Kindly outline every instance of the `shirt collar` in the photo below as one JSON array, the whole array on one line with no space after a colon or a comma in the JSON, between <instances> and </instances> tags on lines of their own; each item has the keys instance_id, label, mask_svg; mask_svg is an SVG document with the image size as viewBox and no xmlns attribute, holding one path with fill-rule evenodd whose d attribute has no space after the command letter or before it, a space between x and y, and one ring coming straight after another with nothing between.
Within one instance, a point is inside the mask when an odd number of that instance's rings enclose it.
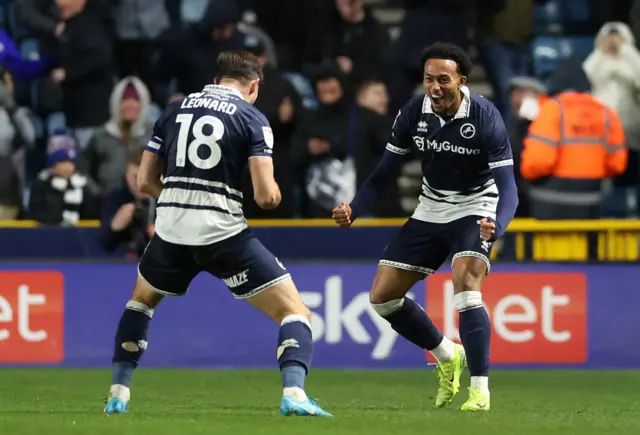
<instances>
[{"instance_id":1,"label":"shirt collar","mask_svg":"<svg viewBox=\"0 0 640 435\"><path fill-rule=\"evenodd\" d=\"M461 89L463 96L461 104L454 117L454 119L467 118L470 116L471 101L469 88L467 86L463 86ZM431 101L428 95L425 94L422 111L423 114L435 114L432 109L431 105Z\"/></svg>"},{"instance_id":2,"label":"shirt collar","mask_svg":"<svg viewBox=\"0 0 640 435\"><path fill-rule=\"evenodd\" d=\"M231 94L239 98L244 100L244 97L238 89L228 86L211 84L204 87L203 92L208 93L224 93Z\"/></svg>"}]
</instances>

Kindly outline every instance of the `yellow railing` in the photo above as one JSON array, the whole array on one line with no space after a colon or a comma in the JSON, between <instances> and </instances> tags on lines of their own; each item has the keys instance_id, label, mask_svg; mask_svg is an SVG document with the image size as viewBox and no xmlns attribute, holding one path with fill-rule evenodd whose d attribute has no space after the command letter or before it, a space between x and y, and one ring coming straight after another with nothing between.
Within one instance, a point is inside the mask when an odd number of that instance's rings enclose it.
<instances>
[{"instance_id":1,"label":"yellow railing","mask_svg":"<svg viewBox=\"0 0 640 435\"><path fill-rule=\"evenodd\" d=\"M639 261L640 220L615 220L611 219L591 220L540 221L533 219L514 219L508 229L508 233L515 233L515 250L517 260L559 261L583 261L588 259L589 243L589 234L597 245L597 258L602 261ZM249 224L254 227L331 227L335 224L329 219L273 219L274 220L250 220ZM359 219L354 226L361 227L380 227L401 226L407 219ZM34 221L0 221L0 228L34 228L40 226ZM99 227L99 221L82 221L76 226L87 228ZM531 241L531 249L527 249L527 234ZM498 255L498 250L494 250L493 256Z\"/></svg>"},{"instance_id":2,"label":"yellow railing","mask_svg":"<svg viewBox=\"0 0 640 435\"><path fill-rule=\"evenodd\" d=\"M583 261L588 259L589 243L590 234L597 251L597 259L601 261L639 261L640 220L616 220L612 219L588 220L543 221L532 219L515 219L507 230L516 235L516 259L520 260L527 259L526 250L526 234L531 234L532 246L530 259L542 261Z\"/></svg>"}]
</instances>

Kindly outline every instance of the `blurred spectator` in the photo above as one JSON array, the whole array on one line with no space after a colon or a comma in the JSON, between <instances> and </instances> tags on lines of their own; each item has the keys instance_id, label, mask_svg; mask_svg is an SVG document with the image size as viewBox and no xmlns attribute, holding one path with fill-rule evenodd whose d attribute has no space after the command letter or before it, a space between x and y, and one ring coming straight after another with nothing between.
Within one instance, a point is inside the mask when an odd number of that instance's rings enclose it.
<instances>
[{"instance_id":1,"label":"blurred spectator","mask_svg":"<svg viewBox=\"0 0 640 435\"><path fill-rule=\"evenodd\" d=\"M245 12L242 21L238 23L238 29L245 37L245 48L249 48L257 46L261 47L261 54L265 56L270 67L274 69L279 69L277 55L275 45L271 37L266 32L256 25L256 18L254 13L250 12Z\"/></svg>"},{"instance_id":2,"label":"blurred spectator","mask_svg":"<svg viewBox=\"0 0 640 435\"><path fill-rule=\"evenodd\" d=\"M24 184L24 174L25 168L24 164L25 148L31 145L35 139L35 131L25 108L18 108L13 95L14 88L12 76L0 66L0 220L13 220L20 217L22 208L22 188Z\"/></svg>"},{"instance_id":3,"label":"blurred spectator","mask_svg":"<svg viewBox=\"0 0 640 435\"><path fill-rule=\"evenodd\" d=\"M372 79L365 79L360 85L356 93L357 104L361 107L365 108L384 116L388 115L389 97L386 85L382 80Z\"/></svg>"},{"instance_id":4,"label":"blurred spectator","mask_svg":"<svg viewBox=\"0 0 640 435\"><path fill-rule=\"evenodd\" d=\"M110 193L104 200L101 216L102 241L104 249L108 252L112 252L124 245L128 257L139 258L142 254L154 232L153 226L154 218L154 209L152 200L137 188L137 177L143 150L131 150L126 160L125 181L122 187Z\"/></svg>"},{"instance_id":5,"label":"blurred spectator","mask_svg":"<svg viewBox=\"0 0 640 435\"><path fill-rule=\"evenodd\" d=\"M72 137L54 137L50 139L48 148L48 169L41 172L32 184L29 205L29 214L31 218L43 224L66 225L75 225L80 220L95 219L99 216L98 209L97 186L86 176L76 170L76 152Z\"/></svg>"},{"instance_id":6,"label":"blurred spectator","mask_svg":"<svg viewBox=\"0 0 640 435\"><path fill-rule=\"evenodd\" d=\"M538 115L541 107L548 98L546 94L546 89L542 82L532 77L521 76L523 77L515 77L511 79L508 86L512 116L508 118L507 126L513 153L515 167L520 169L521 157L524 141L528 133L529 128L532 122ZM515 171L516 182L518 186L519 205L515 215L519 217L529 217L529 209L527 191L528 187L524 182L519 170Z\"/></svg>"},{"instance_id":7,"label":"blurred spectator","mask_svg":"<svg viewBox=\"0 0 640 435\"><path fill-rule=\"evenodd\" d=\"M599 217L599 208L603 198L602 189L604 179L623 173L627 165L627 151L624 141L624 132L619 118L615 111L607 107L588 93L587 79L579 64L559 65L549 85L549 93L554 97L543 104L538 115L531 125L525 142L520 166L522 175L532 183L530 189L531 217L539 219L594 219Z\"/></svg>"},{"instance_id":8,"label":"blurred spectator","mask_svg":"<svg viewBox=\"0 0 640 435\"><path fill-rule=\"evenodd\" d=\"M155 76L154 69L159 36L168 29L170 24L168 14L164 2L156 0L111 0L115 5L114 15L117 38L116 45L116 58L120 77L137 76L143 81L150 90L154 91L156 87L154 83Z\"/></svg>"},{"instance_id":9,"label":"blurred spectator","mask_svg":"<svg viewBox=\"0 0 640 435\"><path fill-rule=\"evenodd\" d=\"M509 97L507 89L509 80L515 76L523 76L528 74L530 50L529 43L533 34L534 8L535 0L519 0L515 1L503 0L491 0L483 3L482 7L478 8L479 19L477 33L480 56L489 81L493 89L493 102L505 118L510 117L509 102Z\"/></svg>"},{"instance_id":10,"label":"blurred spectator","mask_svg":"<svg viewBox=\"0 0 640 435\"><path fill-rule=\"evenodd\" d=\"M41 52L52 53L56 51L59 38L61 38L65 28L65 23L61 16L58 4L64 4L65 0L16 0L16 13L19 20L28 32L39 40Z\"/></svg>"},{"instance_id":11,"label":"blurred spectator","mask_svg":"<svg viewBox=\"0 0 640 435\"><path fill-rule=\"evenodd\" d=\"M639 164L640 160L640 119L637 115L640 111L640 53L635 45L635 39L630 29L626 24L619 22L611 22L604 25L600 30L597 37L595 50L591 53L584 63L584 68L593 86L593 95L605 104L615 110L620 118L624 129L627 147L629 148L629 162L625 172L614 180L615 190L614 195L620 197L620 203L624 204L622 209L626 209L626 191L631 187L633 191L634 203L640 180ZM627 217L623 211L618 217Z\"/></svg>"},{"instance_id":12,"label":"blurred spectator","mask_svg":"<svg viewBox=\"0 0 640 435\"><path fill-rule=\"evenodd\" d=\"M175 99L191 93L201 91L204 86L211 83L216 72L216 62L219 52L244 48L245 43L244 36L235 29L241 17L240 11L235 0L216 0L210 2L203 18L200 22L183 30L176 31L167 36L167 42L162 48L159 62L157 66L158 76L158 84L167 90L173 78L177 80L177 95L167 96L163 100Z\"/></svg>"},{"instance_id":13,"label":"blurred spectator","mask_svg":"<svg viewBox=\"0 0 640 435\"><path fill-rule=\"evenodd\" d=\"M15 166L10 158L6 157L0 157L0 220L15 220L20 218L22 206L22 192L20 188L20 181Z\"/></svg>"},{"instance_id":14,"label":"blurred spectator","mask_svg":"<svg viewBox=\"0 0 640 435\"><path fill-rule=\"evenodd\" d=\"M318 109L305 113L292 144L294 165L304 187L303 202L303 216L308 217L328 217L340 198L351 199L355 194L356 188L365 181L376 163L377 159L384 151L392 120L388 121L383 117L369 110L359 107L345 95L342 74L337 71L327 70L317 75L314 80L314 86L319 103ZM387 208L394 208L387 203Z\"/></svg>"},{"instance_id":15,"label":"blurred spectator","mask_svg":"<svg viewBox=\"0 0 640 435\"><path fill-rule=\"evenodd\" d=\"M307 48L308 60L315 63L336 64L344 74L352 77L356 80L361 79L372 71L380 73L387 67L390 44L389 32L373 17L369 8L364 6L364 0L335 0L337 10L333 15L331 23L312 35L309 47Z\"/></svg>"},{"instance_id":16,"label":"blurred spectator","mask_svg":"<svg viewBox=\"0 0 640 435\"><path fill-rule=\"evenodd\" d=\"M20 51L13 40L4 30L0 29L0 65L10 71L15 78L29 80L37 77L48 72L52 61L52 56L42 55L35 59L25 58Z\"/></svg>"},{"instance_id":17,"label":"blurred spectator","mask_svg":"<svg viewBox=\"0 0 640 435\"><path fill-rule=\"evenodd\" d=\"M308 55L307 51L314 34L318 32L325 32L329 28L332 14L336 11L334 1L326 0L244 0L245 6L254 12L257 17L257 25L265 31L274 41L278 59L278 68L282 71L302 71L303 65L307 59Z\"/></svg>"},{"instance_id":18,"label":"blurred spectator","mask_svg":"<svg viewBox=\"0 0 640 435\"><path fill-rule=\"evenodd\" d=\"M27 148L33 147L36 137L35 128L31 120L29 110L26 108L17 106L14 97L14 83L12 75L6 70L0 66L0 158L10 160L13 170L16 174L19 181L17 188L21 191L25 181L25 159ZM9 167L9 162L4 162L4 168Z\"/></svg>"},{"instance_id":19,"label":"blurred spectator","mask_svg":"<svg viewBox=\"0 0 640 435\"><path fill-rule=\"evenodd\" d=\"M95 129L109 120L109 98L113 85L113 76L111 31L107 26L109 10L102 2L82 0L56 0L58 5L63 26L57 51L58 67L52 71L52 80L61 85L63 92L63 109L67 124L76 137L80 149L85 149Z\"/></svg>"},{"instance_id":20,"label":"blurred spectator","mask_svg":"<svg viewBox=\"0 0 640 435\"><path fill-rule=\"evenodd\" d=\"M124 182L127 156L131 150L144 148L151 136L153 125L148 118L150 103L149 91L142 81L135 77L126 77L115 86L110 99L111 119L101 128L96 131L88 145L81 155L81 168L97 182L102 192L108 192L121 188Z\"/></svg>"},{"instance_id":21,"label":"blurred spectator","mask_svg":"<svg viewBox=\"0 0 640 435\"><path fill-rule=\"evenodd\" d=\"M250 218L293 218L295 214L295 177L291 169L291 139L297 125L302 109L301 100L294 87L284 78L280 72L269 64L264 45L259 41L253 38L248 41L253 44L246 48L258 56L263 67L264 73L264 83L261 87L259 95L255 105L268 119L274 134L275 145L273 150L274 170L275 178L281 188L282 200L279 206L274 210L269 211L261 209L254 201L250 177L246 177L245 190L245 215Z\"/></svg>"}]
</instances>

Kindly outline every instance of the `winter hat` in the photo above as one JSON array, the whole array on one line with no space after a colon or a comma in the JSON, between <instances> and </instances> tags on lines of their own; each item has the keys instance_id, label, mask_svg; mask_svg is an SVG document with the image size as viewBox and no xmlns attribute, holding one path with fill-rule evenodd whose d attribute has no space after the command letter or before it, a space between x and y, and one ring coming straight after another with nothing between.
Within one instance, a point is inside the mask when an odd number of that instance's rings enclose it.
<instances>
[{"instance_id":1,"label":"winter hat","mask_svg":"<svg viewBox=\"0 0 640 435\"><path fill-rule=\"evenodd\" d=\"M129 82L126 86L123 91L122 98L123 101L129 99L140 100L140 95L137 88L136 87L133 83Z\"/></svg>"},{"instance_id":2,"label":"winter hat","mask_svg":"<svg viewBox=\"0 0 640 435\"><path fill-rule=\"evenodd\" d=\"M76 153L75 149L68 149L62 148L48 154L47 163L49 168L55 165L55 164L67 161L76 162Z\"/></svg>"},{"instance_id":3,"label":"winter hat","mask_svg":"<svg viewBox=\"0 0 640 435\"><path fill-rule=\"evenodd\" d=\"M56 130L47 142L47 154L48 168L60 162L67 161L76 161L76 141L66 130L60 129L62 130Z\"/></svg>"}]
</instances>

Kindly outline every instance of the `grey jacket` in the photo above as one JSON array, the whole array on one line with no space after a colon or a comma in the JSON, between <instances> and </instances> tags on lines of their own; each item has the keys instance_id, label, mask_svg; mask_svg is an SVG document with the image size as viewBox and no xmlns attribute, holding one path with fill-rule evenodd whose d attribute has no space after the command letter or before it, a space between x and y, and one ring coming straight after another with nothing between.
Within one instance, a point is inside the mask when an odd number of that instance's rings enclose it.
<instances>
[{"instance_id":1,"label":"grey jacket","mask_svg":"<svg viewBox=\"0 0 640 435\"><path fill-rule=\"evenodd\" d=\"M150 98L149 92L143 82L134 77L127 77L118 83L113 90L110 101L111 119L101 128L96 131L80 159L80 168L96 181L103 193L108 192L123 186L124 182L127 155L132 149L145 147L151 136L153 126L149 120ZM120 103L125 86L130 81L134 83L140 95L142 110L139 118L132 128L132 137L128 146L122 142L122 131L120 125Z\"/></svg>"},{"instance_id":2,"label":"grey jacket","mask_svg":"<svg viewBox=\"0 0 640 435\"><path fill-rule=\"evenodd\" d=\"M170 26L169 18L165 6L165 2L160 0L120 0L118 7L114 10L114 19L118 38L122 40L134 40L147 39L154 40L165 30Z\"/></svg>"}]
</instances>

